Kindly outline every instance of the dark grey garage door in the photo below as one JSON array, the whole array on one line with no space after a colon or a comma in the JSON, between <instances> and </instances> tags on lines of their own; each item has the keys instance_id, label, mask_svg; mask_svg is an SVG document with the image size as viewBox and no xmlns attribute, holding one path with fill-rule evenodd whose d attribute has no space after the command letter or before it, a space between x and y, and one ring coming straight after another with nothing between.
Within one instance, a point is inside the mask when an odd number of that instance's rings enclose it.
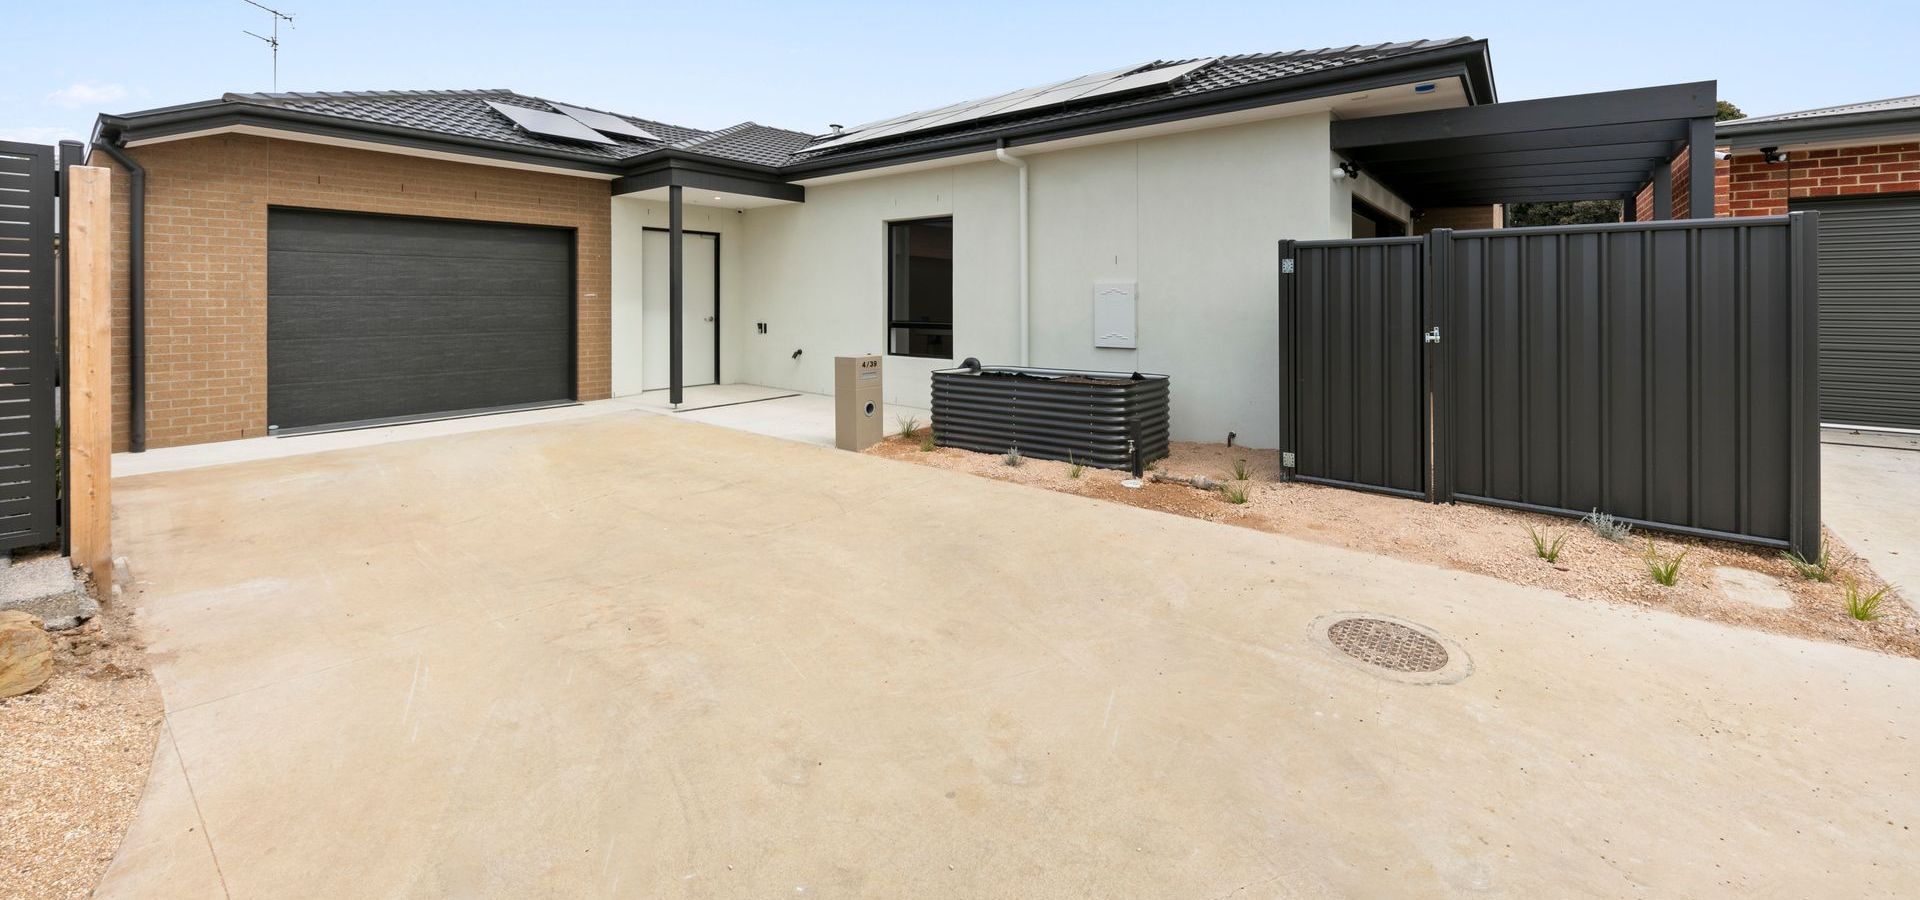
<instances>
[{"instance_id":1,"label":"dark grey garage door","mask_svg":"<svg viewBox=\"0 0 1920 900\"><path fill-rule=\"evenodd\" d=\"M1793 203L1793 209L1817 209L1820 213L1820 382L1821 418L1824 423L1885 428L1920 429L1920 196L1904 198Z\"/></svg>"},{"instance_id":2,"label":"dark grey garage door","mask_svg":"<svg viewBox=\"0 0 1920 900\"><path fill-rule=\"evenodd\" d=\"M573 232L562 229L275 208L269 212L268 303L268 422L279 430L561 401L573 398Z\"/></svg>"}]
</instances>

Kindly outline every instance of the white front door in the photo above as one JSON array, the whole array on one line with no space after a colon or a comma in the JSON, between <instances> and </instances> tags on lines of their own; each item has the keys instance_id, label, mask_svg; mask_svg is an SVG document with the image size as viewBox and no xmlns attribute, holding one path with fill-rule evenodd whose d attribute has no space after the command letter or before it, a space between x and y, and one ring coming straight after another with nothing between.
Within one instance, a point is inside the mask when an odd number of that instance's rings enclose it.
<instances>
[{"instance_id":1,"label":"white front door","mask_svg":"<svg viewBox=\"0 0 1920 900\"><path fill-rule=\"evenodd\" d=\"M718 237L711 234L683 233L683 259L682 382L685 387L715 383L718 342ZM643 233L642 378L644 391L670 387L670 235L664 231L648 230Z\"/></svg>"}]
</instances>

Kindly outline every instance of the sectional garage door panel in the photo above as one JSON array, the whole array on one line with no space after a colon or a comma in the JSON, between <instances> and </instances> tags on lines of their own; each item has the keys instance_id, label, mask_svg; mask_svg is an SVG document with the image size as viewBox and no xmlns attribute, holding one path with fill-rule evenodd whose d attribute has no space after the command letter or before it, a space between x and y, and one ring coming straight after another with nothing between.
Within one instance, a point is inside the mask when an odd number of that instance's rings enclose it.
<instances>
[{"instance_id":1,"label":"sectional garage door panel","mask_svg":"<svg viewBox=\"0 0 1920 900\"><path fill-rule=\"evenodd\" d=\"M1920 197L1793 204L1795 209L1818 209L1821 215L1820 266L1821 421L1828 423L1885 428L1920 429Z\"/></svg>"},{"instance_id":2,"label":"sectional garage door panel","mask_svg":"<svg viewBox=\"0 0 1920 900\"><path fill-rule=\"evenodd\" d=\"M573 285L572 232L558 229L298 210L276 209L269 214L268 341L269 424L284 429L567 400L573 395Z\"/></svg>"}]
</instances>

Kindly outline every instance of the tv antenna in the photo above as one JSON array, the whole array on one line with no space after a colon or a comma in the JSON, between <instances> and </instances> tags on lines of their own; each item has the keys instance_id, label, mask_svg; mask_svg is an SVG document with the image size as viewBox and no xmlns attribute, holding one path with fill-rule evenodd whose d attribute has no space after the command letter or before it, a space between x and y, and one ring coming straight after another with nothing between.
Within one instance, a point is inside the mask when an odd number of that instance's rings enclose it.
<instances>
[{"instance_id":1,"label":"tv antenna","mask_svg":"<svg viewBox=\"0 0 1920 900\"><path fill-rule=\"evenodd\" d=\"M277 60L280 43L278 35L278 25L281 20L285 20L292 29L295 16L271 8L253 0L242 0L250 5L270 13L272 25L270 35L262 35L243 29L243 33L262 41L270 46L273 60L273 90L277 91Z\"/></svg>"}]
</instances>

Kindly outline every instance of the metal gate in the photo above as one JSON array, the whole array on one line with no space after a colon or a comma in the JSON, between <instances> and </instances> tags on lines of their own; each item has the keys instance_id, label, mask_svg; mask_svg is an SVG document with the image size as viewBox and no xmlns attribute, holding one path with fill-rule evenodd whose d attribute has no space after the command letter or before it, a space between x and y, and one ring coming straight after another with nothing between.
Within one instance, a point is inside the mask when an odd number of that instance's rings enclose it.
<instances>
[{"instance_id":1,"label":"metal gate","mask_svg":"<svg viewBox=\"0 0 1920 900\"><path fill-rule=\"evenodd\" d=\"M0 550L49 544L58 541L55 394L58 369L55 354L55 147L0 141Z\"/></svg>"},{"instance_id":2,"label":"metal gate","mask_svg":"<svg viewBox=\"0 0 1920 900\"><path fill-rule=\"evenodd\" d=\"M1650 528L1816 553L1820 542L1817 398L1817 213L1776 217L1431 233L1424 238L1282 243L1282 465L1303 480L1423 496L1575 516L1597 509Z\"/></svg>"},{"instance_id":3,"label":"metal gate","mask_svg":"<svg viewBox=\"0 0 1920 900\"><path fill-rule=\"evenodd\" d=\"M1293 456L1289 469L1299 480L1419 497L1429 496L1427 408L1422 339L1427 259L1424 237L1282 243L1283 267L1294 266L1283 295L1281 346L1292 352L1292 364L1283 360L1282 371L1293 375L1282 387L1283 440Z\"/></svg>"}]
</instances>

